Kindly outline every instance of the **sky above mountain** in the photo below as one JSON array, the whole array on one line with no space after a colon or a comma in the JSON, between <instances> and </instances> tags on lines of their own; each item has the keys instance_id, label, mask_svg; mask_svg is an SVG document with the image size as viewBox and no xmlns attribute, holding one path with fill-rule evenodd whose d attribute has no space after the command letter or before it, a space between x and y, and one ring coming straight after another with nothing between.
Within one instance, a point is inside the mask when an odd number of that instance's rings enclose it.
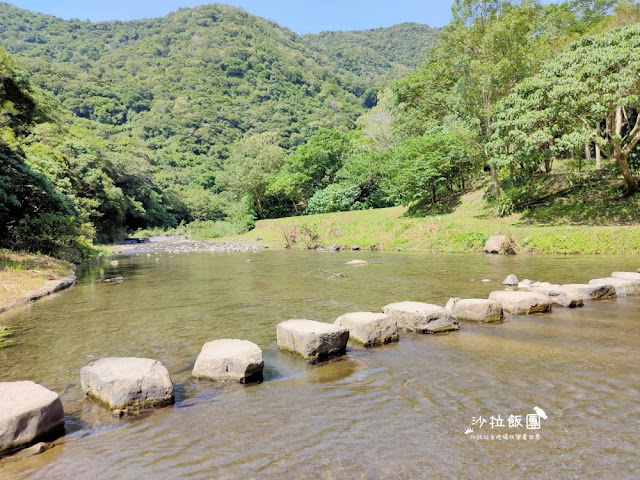
<instances>
[{"instance_id":1,"label":"sky above mountain","mask_svg":"<svg viewBox=\"0 0 640 480\"><path fill-rule=\"evenodd\" d=\"M434 27L443 26L450 21L452 0L244 0L228 0L219 2L243 8L253 14L270 19L300 34L332 30L358 30L392 26L399 23L410 22L424 23ZM66 0L15 0L7 2L18 7L67 19L75 18L94 21L117 20L125 21L135 19L163 16L180 8L197 6L214 2L203 0L113 0L106 1Z\"/></svg>"}]
</instances>

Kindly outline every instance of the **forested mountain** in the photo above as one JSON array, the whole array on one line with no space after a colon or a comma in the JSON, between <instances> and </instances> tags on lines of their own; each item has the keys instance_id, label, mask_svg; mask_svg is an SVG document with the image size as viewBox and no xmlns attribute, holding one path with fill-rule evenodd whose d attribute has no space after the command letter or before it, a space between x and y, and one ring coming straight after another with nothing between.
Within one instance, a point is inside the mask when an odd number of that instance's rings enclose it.
<instances>
[{"instance_id":1,"label":"forested mountain","mask_svg":"<svg viewBox=\"0 0 640 480\"><path fill-rule=\"evenodd\" d=\"M277 143L285 149L303 143L318 127L349 129L362 109L360 97L365 88L336 73L330 63L306 46L296 34L273 23L232 7L217 5L181 10L164 18L130 22L91 23L76 20L68 21L19 9L7 4L0 4L0 43L17 58L21 70L27 72L30 84L48 92L80 121L75 123L93 133L106 151L115 152L130 165L137 165L162 192L161 203L168 213L139 222L128 222L127 227L170 224L181 220L212 219L222 215L216 180L216 173L229 155L231 145L249 133L275 132ZM115 231L108 231L104 237L114 236Z\"/></svg>"},{"instance_id":2,"label":"forested mountain","mask_svg":"<svg viewBox=\"0 0 640 480\"><path fill-rule=\"evenodd\" d=\"M439 29L432 28L427 25L414 23L404 23L388 28L383 28L361 31L338 31L304 35L302 40L313 49L331 58L340 68L348 71L373 84L378 84L403 77L422 62L427 51L434 47L439 37Z\"/></svg>"}]
</instances>

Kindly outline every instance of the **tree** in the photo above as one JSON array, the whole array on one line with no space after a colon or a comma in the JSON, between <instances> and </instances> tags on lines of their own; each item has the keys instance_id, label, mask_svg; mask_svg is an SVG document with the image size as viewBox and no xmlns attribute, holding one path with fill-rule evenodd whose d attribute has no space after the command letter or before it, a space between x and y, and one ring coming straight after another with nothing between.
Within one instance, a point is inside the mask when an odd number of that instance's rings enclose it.
<instances>
[{"instance_id":1,"label":"tree","mask_svg":"<svg viewBox=\"0 0 640 480\"><path fill-rule=\"evenodd\" d=\"M586 37L543 65L539 73L521 82L507 98L496 109L498 138L493 145L495 152L501 152L505 161L512 165L521 164L525 158L534 159L550 152L561 152L583 147L586 141L595 143L605 157L615 161L625 181L629 193L638 192L638 183L629 164L629 157L640 140L640 25L635 25L617 29L591 37Z\"/></svg>"},{"instance_id":2,"label":"tree","mask_svg":"<svg viewBox=\"0 0 640 480\"><path fill-rule=\"evenodd\" d=\"M295 203L301 202L306 203L315 192L326 187L335 181L337 173L343 165L343 159L351 148L349 137L346 133L337 130L321 129L314 133L307 143L298 147L292 154L287 157L281 169L273 179L269 187L269 194L286 197Z\"/></svg>"},{"instance_id":3,"label":"tree","mask_svg":"<svg viewBox=\"0 0 640 480\"><path fill-rule=\"evenodd\" d=\"M452 8L454 19L443 31L439 42L435 49L428 54L425 66L395 87L399 102L405 109L405 117L414 116L399 127L410 135L422 135L420 123L437 122L452 115L459 117L477 130L478 143L482 146L485 162L489 165L495 196L499 197L501 193L497 169L490 153L484 146L491 141L494 133L493 121L495 104L508 93L515 84L536 70L546 51L540 47L547 44L547 38L539 30L542 18L540 5L535 1L526 0L518 4L500 0L456 0Z\"/></svg>"},{"instance_id":4,"label":"tree","mask_svg":"<svg viewBox=\"0 0 640 480\"><path fill-rule=\"evenodd\" d=\"M219 184L229 190L239 199L249 197L259 218L262 218L264 213L263 202L269 179L280 166L284 158L283 150L279 145L279 137L277 133L271 132L267 132L249 136L237 143L234 147L230 156L218 177Z\"/></svg>"},{"instance_id":5,"label":"tree","mask_svg":"<svg viewBox=\"0 0 640 480\"><path fill-rule=\"evenodd\" d=\"M446 127L434 130L422 136L408 139L394 151L392 157L388 163L385 188L393 198L405 204L435 204L442 193L453 192L455 187L460 191L464 190L467 180L476 176L478 161L477 147L468 139L473 134L455 122Z\"/></svg>"}]
</instances>

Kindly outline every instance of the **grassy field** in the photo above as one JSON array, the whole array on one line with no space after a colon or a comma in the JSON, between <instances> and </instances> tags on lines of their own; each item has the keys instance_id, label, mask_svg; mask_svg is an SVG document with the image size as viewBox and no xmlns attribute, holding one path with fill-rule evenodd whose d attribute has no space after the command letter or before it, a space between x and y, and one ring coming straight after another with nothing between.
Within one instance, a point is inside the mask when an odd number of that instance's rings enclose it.
<instances>
[{"instance_id":1,"label":"grassy field","mask_svg":"<svg viewBox=\"0 0 640 480\"><path fill-rule=\"evenodd\" d=\"M495 217L493 207L482 201L482 190L476 190L460 198L450 213L426 215L409 215L406 208L398 207L375 210L347 212L261 221L257 222L255 229L243 235L224 238L250 243L260 238L260 243L280 247L290 244L291 248L312 248L317 245L326 246L336 243L346 246L357 245L363 249L374 247L381 250L457 252L481 252L487 238L496 234L510 234L517 244L517 253L544 254L640 254L640 228L632 215L618 221L609 221L610 225L592 225L599 220L594 217L592 223L563 217L558 205L553 202L545 208L537 208L537 218L533 219L525 213L504 217ZM625 210L635 210L636 217L640 208L639 197L620 201ZM576 211L567 207L566 211L573 217ZM553 213L548 220L544 216L545 210Z\"/></svg>"},{"instance_id":2,"label":"grassy field","mask_svg":"<svg viewBox=\"0 0 640 480\"><path fill-rule=\"evenodd\" d=\"M28 292L42 287L46 281L59 279L70 275L70 265L66 262L49 257L40 255L11 252L7 250L0 249L0 311L9 306L21 298ZM0 346L3 339L7 334L3 329L0 333Z\"/></svg>"}]
</instances>

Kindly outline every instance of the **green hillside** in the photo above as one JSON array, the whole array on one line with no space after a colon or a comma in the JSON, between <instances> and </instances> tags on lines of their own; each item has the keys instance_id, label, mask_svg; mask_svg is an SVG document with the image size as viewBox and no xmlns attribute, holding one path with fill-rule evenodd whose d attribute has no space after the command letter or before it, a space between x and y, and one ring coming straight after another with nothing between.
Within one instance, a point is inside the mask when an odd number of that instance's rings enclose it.
<instances>
[{"instance_id":1,"label":"green hillside","mask_svg":"<svg viewBox=\"0 0 640 480\"><path fill-rule=\"evenodd\" d=\"M342 69L352 73L372 84L378 84L403 77L420 64L424 59L426 52L436 45L439 35L439 29L432 28L427 25L414 23L404 23L388 28L382 28L360 31L338 31L304 35L302 40L316 51L330 58Z\"/></svg>"}]
</instances>

